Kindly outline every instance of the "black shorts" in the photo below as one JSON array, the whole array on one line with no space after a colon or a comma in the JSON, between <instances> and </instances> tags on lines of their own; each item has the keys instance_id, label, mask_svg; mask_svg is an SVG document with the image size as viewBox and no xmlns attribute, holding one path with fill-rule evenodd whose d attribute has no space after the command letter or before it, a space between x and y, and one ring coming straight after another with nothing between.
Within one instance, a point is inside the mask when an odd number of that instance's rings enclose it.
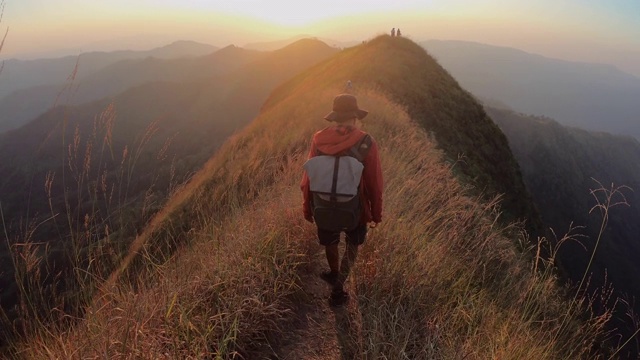
<instances>
[{"instance_id":1,"label":"black shorts","mask_svg":"<svg viewBox=\"0 0 640 360\"><path fill-rule=\"evenodd\" d=\"M349 231L345 231L345 238L348 243L356 245L364 244L367 232L367 228L366 224L362 224ZM331 231L325 230L318 228L318 237L320 245L326 246L335 244L339 243L340 239L340 232Z\"/></svg>"}]
</instances>

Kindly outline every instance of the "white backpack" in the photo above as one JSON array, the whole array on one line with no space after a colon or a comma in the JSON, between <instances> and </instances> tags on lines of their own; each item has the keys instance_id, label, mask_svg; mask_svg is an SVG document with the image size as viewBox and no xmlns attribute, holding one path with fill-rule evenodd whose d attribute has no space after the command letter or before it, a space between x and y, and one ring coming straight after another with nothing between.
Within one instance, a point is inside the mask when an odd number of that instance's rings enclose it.
<instances>
[{"instance_id":1,"label":"white backpack","mask_svg":"<svg viewBox=\"0 0 640 360\"><path fill-rule=\"evenodd\" d=\"M325 155L319 151L303 165L310 181L310 186L313 216L318 227L325 230L334 231L352 230L359 224L361 213L361 206L359 192L360 181L364 167L363 163L371 146L371 139L370 135L366 135L353 146L345 152L335 155Z\"/></svg>"}]
</instances>

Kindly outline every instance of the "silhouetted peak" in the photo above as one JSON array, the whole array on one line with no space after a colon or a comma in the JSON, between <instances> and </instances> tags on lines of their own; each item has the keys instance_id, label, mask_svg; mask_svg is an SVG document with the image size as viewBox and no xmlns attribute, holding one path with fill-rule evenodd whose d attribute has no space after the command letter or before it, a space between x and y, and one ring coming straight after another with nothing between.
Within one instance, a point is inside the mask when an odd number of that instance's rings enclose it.
<instances>
[{"instance_id":1,"label":"silhouetted peak","mask_svg":"<svg viewBox=\"0 0 640 360\"><path fill-rule=\"evenodd\" d=\"M315 38L304 38L306 39L301 39L294 42L278 50L274 51L274 53L304 52L315 51L325 51L333 49L333 48L326 44L326 43Z\"/></svg>"}]
</instances>

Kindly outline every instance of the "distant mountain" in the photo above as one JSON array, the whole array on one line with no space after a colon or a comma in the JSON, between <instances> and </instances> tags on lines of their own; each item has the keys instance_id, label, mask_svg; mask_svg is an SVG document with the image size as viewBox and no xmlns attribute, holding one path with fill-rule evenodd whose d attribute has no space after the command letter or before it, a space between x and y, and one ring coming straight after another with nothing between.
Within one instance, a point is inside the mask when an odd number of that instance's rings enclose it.
<instances>
[{"instance_id":1,"label":"distant mountain","mask_svg":"<svg viewBox=\"0 0 640 360\"><path fill-rule=\"evenodd\" d=\"M243 48L256 50L263 51L270 51L284 47L293 43L301 39L309 38L313 38L321 41L333 47L338 47L342 48L356 45L360 43L360 41L347 41L347 42L324 38L317 38L307 34L301 34L287 39L270 41L260 42L248 43L242 46Z\"/></svg>"},{"instance_id":2,"label":"distant mountain","mask_svg":"<svg viewBox=\"0 0 640 360\"><path fill-rule=\"evenodd\" d=\"M152 57L124 60L110 65L99 71L88 76L79 82L79 93L73 101L77 103L86 102L101 97L117 93L131 87L151 81L183 81L202 80L232 72L245 65L260 58L263 54L259 52L229 46L203 56L174 59L163 59Z\"/></svg>"},{"instance_id":3,"label":"distant mountain","mask_svg":"<svg viewBox=\"0 0 640 360\"><path fill-rule=\"evenodd\" d=\"M82 53L78 56L69 56L58 58L30 60L24 60L10 59L5 61L5 66L0 76L0 98L4 97L17 90L38 86L64 83L73 72L77 63L78 65L76 77L79 81L86 76L119 61L130 59L141 59L151 57L161 59L170 59L188 57L202 56L217 51L216 47L191 41L178 41L168 45L145 51L135 51L93 52Z\"/></svg>"},{"instance_id":4,"label":"distant mountain","mask_svg":"<svg viewBox=\"0 0 640 360\"><path fill-rule=\"evenodd\" d=\"M640 140L640 100L640 79L608 65L574 62L552 59L511 48L492 46L469 42L429 40L421 43L460 83L464 87L480 98L497 100L522 113L548 116L565 125L575 126L586 129L634 136Z\"/></svg>"},{"instance_id":5,"label":"distant mountain","mask_svg":"<svg viewBox=\"0 0 640 360\"><path fill-rule=\"evenodd\" d=\"M72 89L67 89L64 83L33 87L16 91L0 100L0 132L15 128L43 113L55 105L77 105L120 93L131 87L140 85L152 81L194 81L208 78L233 71L246 64L259 58L263 53L230 46L204 56L192 57L184 57L176 59L166 59L151 57L121 60L74 81ZM176 53L174 46L157 49L157 55L169 52Z\"/></svg>"},{"instance_id":6,"label":"distant mountain","mask_svg":"<svg viewBox=\"0 0 640 360\"><path fill-rule=\"evenodd\" d=\"M181 41L177 41L167 45L153 49L148 51L147 57L150 57L162 59L173 59L183 57L194 57L207 55L217 50L217 47L207 44L200 43L193 41L183 40Z\"/></svg>"},{"instance_id":7,"label":"distant mountain","mask_svg":"<svg viewBox=\"0 0 640 360\"><path fill-rule=\"evenodd\" d=\"M511 111L487 107L487 112L507 136L514 155L518 161L526 184L546 226L553 228L558 236L562 237L568 230L571 223L575 226L586 227L575 230L574 234L587 235L578 239L586 248L573 241L562 244L557 258L563 271L575 282L579 282L584 272L600 230L602 215L598 209L590 210L597 204L591 191L600 188L599 181L606 190L612 190L610 186L629 186L613 196L613 203L626 199L629 206L620 205L610 209L608 223L597 249L591 269L590 289L594 290L607 282L612 285L617 295L640 299L640 264L637 260L640 256L640 243L638 239L640 232L640 180L640 142L633 137L613 135L601 132L592 132L563 126L550 118L528 116ZM636 313L640 312L640 303L630 303ZM605 194L601 191L596 193L601 202L605 201Z\"/></svg>"}]
</instances>

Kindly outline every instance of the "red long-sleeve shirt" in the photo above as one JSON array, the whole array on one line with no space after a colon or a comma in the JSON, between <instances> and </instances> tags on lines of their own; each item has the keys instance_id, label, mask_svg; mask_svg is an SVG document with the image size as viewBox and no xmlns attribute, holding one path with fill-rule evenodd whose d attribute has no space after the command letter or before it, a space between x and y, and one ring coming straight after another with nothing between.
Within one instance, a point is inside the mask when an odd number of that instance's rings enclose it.
<instances>
[{"instance_id":1,"label":"red long-sleeve shirt","mask_svg":"<svg viewBox=\"0 0 640 360\"><path fill-rule=\"evenodd\" d=\"M372 221L378 223L382 221L382 205L383 181L378 149L377 143L372 139L371 146L366 157L363 162L364 168L360 184L360 195L362 207L362 214L360 223L365 224ZM309 158L316 156L318 150L327 155L335 155L349 149L367 134L353 126L347 125L336 125L324 129L315 133L313 137L309 154ZM303 193L303 212L305 219L312 220L311 196L309 179L305 171L300 186Z\"/></svg>"}]
</instances>

